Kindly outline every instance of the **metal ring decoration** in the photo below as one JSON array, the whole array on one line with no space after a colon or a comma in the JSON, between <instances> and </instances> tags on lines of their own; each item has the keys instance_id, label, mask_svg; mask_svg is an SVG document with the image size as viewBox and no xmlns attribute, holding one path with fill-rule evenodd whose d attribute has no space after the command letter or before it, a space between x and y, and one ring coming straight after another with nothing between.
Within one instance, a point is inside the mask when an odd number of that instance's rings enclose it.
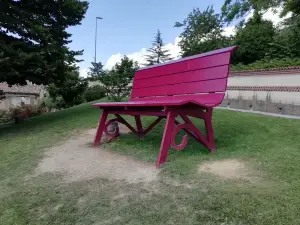
<instances>
[{"instance_id":1,"label":"metal ring decoration","mask_svg":"<svg viewBox=\"0 0 300 225\"><path fill-rule=\"evenodd\" d=\"M185 149L184 148L187 144L188 139L187 135L185 135L183 136L180 144L178 146L175 142L175 138L178 132L182 129L188 128L188 124L180 124L176 126L172 134L171 139L171 144L170 144L172 148L178 151L181 150Z\"/></svg>"},{"instance_id":2,"label":"metal ring decoration","mask_svg":"<svg viewBox=\"0 0 300 225\"><path fill-rule=\"evenodd\" d=\"M110 140L112 138L114 138L119 136L119 127L115 127L114 131L113 132L109 132L107 129L110 124L114 122L120 122L118 118L114 118L116 119L112 119L108 121L107 121L106 125L105 123L104 131L108 138L109 136Z\"/></svg>"}]
</instances>

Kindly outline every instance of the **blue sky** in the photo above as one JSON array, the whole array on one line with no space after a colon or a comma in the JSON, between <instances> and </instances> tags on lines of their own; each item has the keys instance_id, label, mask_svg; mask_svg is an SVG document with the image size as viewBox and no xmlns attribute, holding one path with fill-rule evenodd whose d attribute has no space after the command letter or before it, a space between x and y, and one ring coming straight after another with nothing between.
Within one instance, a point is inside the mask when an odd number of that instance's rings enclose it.
<instances>
[{"instance_id":1,"label":"blue sky","mask_svg":"<svg viewBox=\"0 0 300 225\"><path fill-rule=\"evenodd\" d=\"M85 70L90 66L90 62L94 60L95 21L96 15L104 18L98 21L97 56L97 60L105 64L110 57L119 53L122 55L126 54L130 54L141 51L142 48L149 48L158 28L162 33L165 44L171 43L174 44L175 38L179 36L181 29L172 27L176 21L182 21L195 6L201 9L205 9L209 4L213 4L216 10L219 10L224 0L212 0L208 1L194 0L153 0L149 1L141 0L129 0L125 1L117 0L89 0L90 4L86 16L81 25L68 29L74 35L70 38L74 41L70 44L71 49L77 50L84 49L84 53L82 58L85 61L80 64L81 71ZM116 60L120 56L115 56ZM112 59L109 63L113 63Z\"/></svg>"},{"instance_id":2,"label":"blue sky","mask_svg":"<svg viewBox=\"0 0 300 225\"><path fill-rule=\"evenodd\" d=\"M98 20L97 57L97 61L101 61L108 69L121 59L124 54L137 61L142 62L147 49L151 47L151 43L158 29L160 29L166 48L170 50L171 54L175 57L179 55L180 49L177 44L179 40L178 37L182 30L174 27L176 21L181 22L187 17L188 13L192 11L193 7L197 7L203 10L209 5L213 5L215 10L219 12L224 0L153 0L149 1L143 0L89 0L90 3L89 8L80 26L72 27L68 30L72 35L71 40L73 41L70 45L71 49L76 50L85 50L81 59L85 60L79 64L81 76L85 76L90 64L94 59L95 21L97 16L103 17L103 20ZM271 12L265 13L265 19L269 19L276 23L279 21L278 17ZM227 35L233 33L233 27L229 27L224 30Z\"/></svg>"}]
</instances>

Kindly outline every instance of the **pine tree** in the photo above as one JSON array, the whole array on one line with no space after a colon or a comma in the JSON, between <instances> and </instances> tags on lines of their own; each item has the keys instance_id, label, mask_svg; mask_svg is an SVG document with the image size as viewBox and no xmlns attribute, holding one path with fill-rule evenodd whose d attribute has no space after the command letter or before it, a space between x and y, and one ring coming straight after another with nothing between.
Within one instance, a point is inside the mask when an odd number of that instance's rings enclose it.
<instances>
[{"instance_id":1,"label":"pine tree","mask_svg":"<svg viewBox=\"0 0 300 225\"><path fill-rule=\"evenodd\" d=\"M171 54L169 54L169 50L164 49L164 46L160 30L158 29L157 33L150 49L148 49L149 55L146 55L146 62L148 62L144 65L152 65L157 64L170 60L172 60Z\"/></svg>"},{"instance_id":2,"label":"pine tree","mask_svg":"<svg viewBox=\"0 0 300 225\"><path fill-rule=\"evenodd\" d=\"M88 77L89 75L88 79L91 80L98 80L103 76L105 72L103 67L105 66L100 62L91 62L92 66L89 68Z\"/></svg>"}]
</instances>

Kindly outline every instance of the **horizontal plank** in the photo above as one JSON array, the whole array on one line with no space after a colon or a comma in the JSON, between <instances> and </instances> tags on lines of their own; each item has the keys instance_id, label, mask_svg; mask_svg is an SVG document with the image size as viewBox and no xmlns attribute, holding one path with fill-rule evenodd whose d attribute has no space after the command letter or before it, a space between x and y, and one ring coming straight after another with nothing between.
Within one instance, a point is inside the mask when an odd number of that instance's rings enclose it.
<instances>
[{"instance_id":1,"label":"horizontal plank","mask_svg":"<svg viewBox=\"0 0 300 225\"><path fill-rule=\"evenodd\" d=\"M229 67L229 65L225 65L223 66L215 67L185 72L173 74L162 76L149 78L145 80L144 79L134 80L133 85L133 89L136 89L146 87L159 86L172 84L176 84L188 82L192 82L208 80L224 78L228 77Z\"/></svg>"},{"instance_id":2,"label":"horizontal plank","mask_svg":"<svg viewBox=\"0 0 300 225\"><path fill-rule=\"evenodd\" d=\"M192 101L201 103L202 104L216 104L221 103L223 99L225 94L223 93L208 93L210 94L204 93L206 94L197 94L179 95L167 96L147 97L137 98L139 97L129 99L129 102L166 102L170 101L185 102L192 102Z\"/></svg>"},{"instance_id":3,"label":"horizontal plank","mask_svg":"<svg viewBox=\"0 0 300 225\"><path fill-rule=\"evenodd\" d=\"M94 103L93 105L94 107L103 108L108 108L112 110L116 107L121 111L121 107L124 107L124 110L128 109L128 110L132 107L143 107L148 106L146 107L169 106L177 106L186 104L191 103L202 106L214 106L220 104L222 100L224 97L224 93L212 93L208 94L198 94L192 95L170 96L159 97L143 98L132 98L127 102L112 102ZM153 107L148 110L153 111Z\"/></svg>"},{"instance_id":4,"label":"horizontal plank","mask_svg":"<svg viewBox=\"0 0 300 225\"><path fill-rule=\"evenodd\" d=\"M216 55L212 55L201 58L197 58L190 60L178 62L179 63L168 64L164 66L156 67L144 70L135 71L134 80L142 79L146 79L159 76L171 74L184 72L189 71L196 70L224 65L229 65L230 61L231 52L227 52L220 54Z\"/></svg>"},{"instance_id":5,"label":"horizontal plank","mask_svg":"<svg viewBox=\"0 0 300 225\"><path fill-rule=\"evenodd\" d=\"M131 96L131 98L137 97L156 96L181 95L184 94L205 93L214 92L224 92L226 89L227 82L227 78L221 78L223 79L212 80L202 81L187 83L183 83L171 85L161 86L149 87L137 89L132 89Z\"/></svg>"}]
</instances>

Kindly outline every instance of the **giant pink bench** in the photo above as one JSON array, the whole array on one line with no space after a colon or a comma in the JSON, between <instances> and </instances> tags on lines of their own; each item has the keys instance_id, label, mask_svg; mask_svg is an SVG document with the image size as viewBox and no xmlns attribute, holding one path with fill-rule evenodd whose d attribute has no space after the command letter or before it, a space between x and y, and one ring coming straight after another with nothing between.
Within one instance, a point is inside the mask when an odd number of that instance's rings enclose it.
<instances>
[{"instance_id":1,"label":"giant pink bench","mask_svg":"<svg viewBox=\"0 0 300 225\"><path fill-rule=\"evenodd\" d=\"M107 128L111 123L116 121L125 125L134 133L139 137L143 137L163 119L166 118L164 130L159 153L156 164L157 168L166 161L169 147L175 150L181 150L187 145L187 135L184 135L180 144L175 144L175 136L180 130L184 130L187 134L207 148L211 152L215 151L215 148L212 123L212 116L213 108L220 105L224 97L227 85L227 80L229 72L231 54L237 47L234 46L225 48L164 63L139 69L135 72L130 98L128 102L107 102L92 104L103 111L99 121L96 134L93 145L95 146L100 143L103 133L106 133L109 139L119 136L119 131L118 126L113 132L109 132ZM206 135L202 134L189 117L192 117L204 120L206 131ZM145 129L142 125L141 116L154 116L158 118ZM134 116L136 124L136 128L132 127L121 115L129 115ZM107 121L108 114L114 114L116 118ZM184 122L180 123L177 117L181 117Z\"/></svg>"}]
</instances>

